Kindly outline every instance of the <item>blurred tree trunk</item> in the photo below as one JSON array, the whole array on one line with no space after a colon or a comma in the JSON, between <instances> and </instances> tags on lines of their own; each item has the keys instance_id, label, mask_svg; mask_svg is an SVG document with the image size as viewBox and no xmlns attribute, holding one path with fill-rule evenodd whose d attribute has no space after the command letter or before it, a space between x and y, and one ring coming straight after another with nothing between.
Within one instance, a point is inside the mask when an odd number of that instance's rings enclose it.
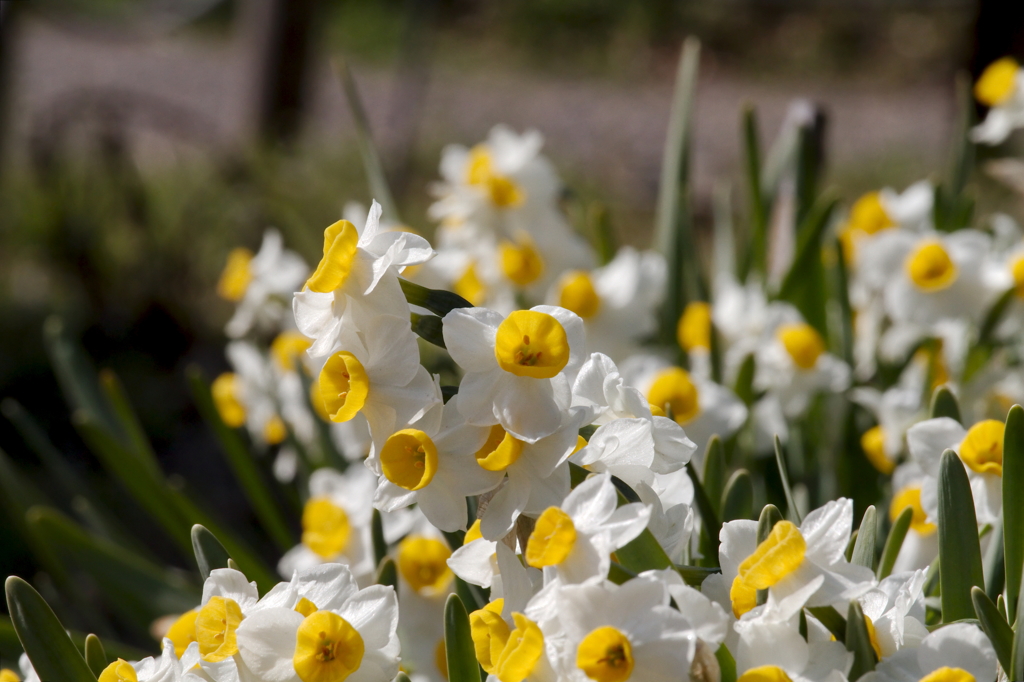
<instances>
[{"instance_id":1,"label":"blurred tree trunk","mask_svg":"<svg viewBox=\"0 0 1024 682\"><path fill-rule=\"evenodd\" d=\"M314 29L320 0L251 0L259 4L266 3L262 38L260 48L263 60L258 104L257 131L262 140L273 143L288 143L294 140L300 129L307 100L308 76L313 59Z\"/></svg>"}]
</instances>

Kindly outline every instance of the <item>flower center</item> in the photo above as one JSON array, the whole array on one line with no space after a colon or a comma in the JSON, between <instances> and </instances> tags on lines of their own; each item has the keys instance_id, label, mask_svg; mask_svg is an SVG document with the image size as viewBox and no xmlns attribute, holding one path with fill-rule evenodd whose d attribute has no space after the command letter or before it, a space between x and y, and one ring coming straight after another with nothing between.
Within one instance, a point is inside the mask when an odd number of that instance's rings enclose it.
<instances>
[{"instance_id":1,"label":"flower center","mask_svg":"<svg viewBox=\"0 0 1024 682\"><path fill-rule=\"evenodd\" d=\"M418 536L411 536L401 541L398 550L398 568L401 575L417 593L428 591L435 594L445 589L451 580L453 575L446 562L452 553L445 543L437 539Z\"/></svg>"},{"instance_id":2,"label":"flower center","mask_svg":"<svg viewBox=\"0 0 1024 682\"><path fill-rule=\"evenodd\" d=\"M559 306L572 311L584 319L591 318L597 314L601 305L601 300L589 275L583 271L574 271L566 274L562 279L559 295Z\"/></svg>"},{"instance_id":3,"label":"flower center","mask_svg":"<svg viewBox=\"0 0 1024 682\"><path fill-rule=\"evenodd\" d=\"M195 623L197 639L201 656L205 661L216 662L222 661L237 653L236 631L244 617L238 604L232 599L214 595L199 611Z\"/></svg>"},{"instance_id":4,"label":"flower center","mask_svg":"<svg viewBox=\"0 0 1024 682\"><path fill-rule=\"evenodd\" d=\"M180 658L191 643L197 641L196 632L196 622L199 611L194 608L178 617L168 630L165 637L171 640L175 647L176 655Z\"/></svg>"},{"instance_id":5,"label":"flower center","mask_svg":"<svg viewBox=\"0 0 1024 682\"><path fill-rule=\"evenodd\" d=\"M304 507L301 520L302 528L302 543L319 556L325 559L330 559L342 553L348 544L352 529L346 511L326 497L315 497L307 501Z\"/></svg>"},{"instance_id":6,"label":"flower center","mask_svg":"<svg viewBox=\"0 0 1024 682\"><path fill-rule=\"evenodd\" d=\"M480 187L496 207L507 208L521 205L525 199L525 192L513 181L507 177L494 172L492 160L489 151L482 145L477 145L471 150L468 164L466 177L468 184Z\"/></svg>"},{"instance_id":7,"label":"flower center","mask_svg":"<svg viewBox=\"0 0 1024 682\"><path fill-rule=\"evenodd\" d=\"M780 326L776 334L778 339L782 344L796 366L804 371L815 367L819 358L825 351L824 341L818 331L806 323L794 323Z\"/></svg>"},{"instance_id":8,"label":"flower center","mask_svg":"<svg viewBox=\"0 0 1024 682\"><path fill-rule=\"evenodd\" d=\"M895 223L888 214L881 201L881 194L877 191L867 193L859 198L851 208L849 219L847 227L872 235L885 229L893 227Z\"/></svg>"},{"instance_id":9,"label":"flower center","mask_svg":"<svg viewBox=\"0 0 1024 682\"><path fill-rule=\"evenodd\" d=\"M235 248L229 254L228 259L217 285L217 294L228 301L236 302L242 299L253 277L250 266L253 256L252 252L244 248Z\"/></svg>"},{"instance_id":10,"label":"flower center","mask_svg":"<svg viewBox=\"0 0 1024 682\"><path fill-rule=\"evenodd\" d=\"M525 557L527 564L536 568L557 565L563 562L571 551L576 540L576 530L571 517L558 507L548 507L537 520L535 527L528 540Z\"/></svg>"},{"instance_id":11,"label":"flower center","mask_svg":"<svg viewBox=\"0 0 1024 682\"><path fill-rule=\"evenodd\" d=\"M977 100L981 103L991 107L1004 103L1011 97L1014 90L1017 76L1020 67L1012 57L1004 57L990 64L984 71L974 87L974 93Z\"/></svg>"},{"instance_id":12,"label":"flower center","mask_svg":"<svg viewBox=\"0 0 1024 682\"><path fill-rule=\"evenodd\" d=\"M664 407L668 405L676 422L683 425L695 418L700 412L699 393L688 372L678 366L661 371L656 377L648 391L647 401L664 412Z\"/></svg>"},{"instance_id":13,"label":"flower center","mask_svg":"<svg viewBox=\"0 0 1024 682\"><path fill-rule=\"evenodd\" d=\"M792 682L791 679L784 670L777 666L771 665L765 665L746 670L738 679L737 682Z\"/></svg>"},{"instance_id":14,"label":"flower center","mask_svg":"<svg viewBox=\"0 0 1024 682\"><path fill-rule=\"evenodd\" d=\"M303 682L340 682L359 669L365 652L364 642L360 634L350 623L340 616L330 611L316 611L305 618L299 627L296 636L296 645L293 662L295 672Z\"/></svg>"},{"instance_id":15,"label":"flower center","mask_svg":"<svg viewBox=\"0 0 1024 682\"><path fill-rule=\"evenodd\" d=\"M922 535L929 535L937 529L936 525L928 522L926 513L921 504L921 488L914 486L908 486L895 493L890 504L889 516L891 520L895 521L905 508L912 509L911 529Z\"/></svg>"},{"instance_id":16,"label":"flower center","mask_svg":"<svg viewBox=\"0 0 1024 682\"><path fill-rule=\"evenodd\" d=\"M774 585L795 571L802 564L806 551L806 543L800 531L791 521L779 521L765 540L759 544L755 551L740 564L730 592L734 612L738 617L756 605L756 591L766 589Z\"/></svg>"},{"instance_id":17,"label":"flower center","mask_svg":"<svg viewBox=\"0 0 1024 682\"><path fill-rule=\"evenodd\" d=\"M975 677L965 670L960 668L952 668L944 666L935 670L922 678L919 682L975 682Z\"/></svg>"},{"instance_id":18,"label":"flower center","mask_svg":"<svg viewBox=\"0 0 1024 682\"><path fill-rule=\"evenodd\" d=\"M860 439L861 445L866 457L877 470L886 475L891 474L895 467L895 461L888 457L885 451L885 433L880 425L876 425L865 432Z\"/></svg>"},{"instance_id":19,"label":"flower center","mask_svg":"<svg viewBox=\"0 0 1024 682\"><path fill-rule=\"evenodd\" d=\"M388 480L402 488L413 491L420 490L429 484L437 471L438 457L436 446L427 434L417 429L405 429L395 433L388 438L381 450L380 459L383 473Z\"/></svg>"},{"instance_id":20,"label":"flower center","mask_svg":"<svg viewBox=\"0 0 1024 682\"><path fill-rule=\"evenodd\" d=\"M99 676L99 682L137 682L138 680L136 671L130 664L122 659L118 660L110 664L103 670Z\"/></svg>"},{"instance_id":21,"label":"flower center","mask_svg":"<svg viewBox=\"0 0 1024 682\"><path fill-rule=\"evenodd\" d=\"M231 428L237 428L243 425L246 419L246 409L239 399L241 382L236 374L228 372L220 375L214 380L211 386L211 394L218 412L223 422Z\"/></svg>"},{"instance_id":22,"label":"flower center","mask_svg":"<svg viewBox=\"0 0 1024 682\"><path fill-rule=\"evenodd\" d=\"M272 355L280 368L285 371L291 372L296 370L296 358L302 355L311 345L311 341L297 331L286 331L279 334L272 342L270 350Z\"/></svg>"},{"instance_id":23,"label":"flower center","mask_svg":"<svg viewBox=\"0 0 1024 682\"><path fill-rule=\"evenodd\" d=\"M936 241L929 241L918 247L906 260L905 267L908 275L912 282L921 290L927 292L934 292L942 290L953 284L958 275L958 270L942 244Z\"/></svg>"},{"instance_id":24,"label":"flower center","mask_svg":"<svg viewBox=\"0 0 1024 682\"><path fill-rule=\"evenodd\" d=\"M298 613L299 613L306 617L318 611L318 609L314 603L303 596L296 604L293 610Z\"/></svg>"},{"instance_id":25,"label":"flower center","mask_svg":"<svg viewBox=\"0 0 1024 682\"><path fill-rule=\"evenodd\" d=\"M711 342L711 305L698 301L687 304L677 326L677 340L679 344L685 351L690 352L697 350L710 350Z\"/></svg>"},{"instance_id":26,"label":"flower center","mask_svg":"<svg viewBox=\"0 0 1024 682\"><path fill-rule=\"evenodd\" d=\"M464 272L453 284L453 288L454 292L475 306L482 305L486 298L487 290L485 285L479 278L477 274L475 264L471 263Z\"/></svg>"},{"instance_id":27,"label":"flower center","mask_svg":"<svg viewBox=\"0 0 1024 682\"><path fill-rule=\"evenodd\" d=\"M577 666L591 679L601 682L623 682L629 679L634 666L634 661L631 644L625 634L612 626L603 626L592 631L582 640L577 650Z\"/></svg>"},{"instance_id":28,"label":"flower center","mask_svg":"<svg viewBox=\"0 0 1024 682\"><path fill-rule=\"evenodd\" d=\"M552 378L564 369L569 360L570 349L564 328L553 316L541 312L524 310L512 312L500 325L496 335L495 355L500 368L515 375L535 378Z\"/></svg>"},{"instance_id":29,"label":"flower center","mask_svg":"<svg viewBox=\"0 0 1024 682\"><path fill-rule=\"evenodd\" d=\"M503 471L517 461L522 454L524 446L523 442L506 433L500 425L494 425L491 430L487 441L475 455L477 464L482 468L489 471Z\"/></svg>"},{"instance_id":30,"label":"flower center","mask_svg":"<svg viewBox=\"0 0 1024 682\"><path fill-rule=\"evenodd\" d=\"M357 253L358 233L353 224L346 220L339 220L324 230L323 256L315 271L306 282L306 287L311 291L321 293L332 292L344 285L349 276Z\"/></svg>"},{"instance_id":31,"label":"flower center","mask_svg":"<svg viewBox=\"0 0 1024 682\"><path fill-rule=\"evenodd\" d=\"M544 261L530 239L521 239L518 244L505 240L500 246L500 251L502 271L509 280L519 287L526 287L538 280L544 272Z\"/></svg>"},{"instance_id":32,"label":"flower center","mask_svg":"<svg viewBox=\"0 0 1024 682\"><path fill-rule=\"evenodd\" d=\"M327 412L333 422L344 422L353 418L365 404L369 386L368 376L360 361L352 354L346 351L340 351L331 356L324 365L319 377L320 394Z\"/></svg>"},{"instance_id":33,"label":"flower center","mask_svg":"<svg viewBox=\"0 0 1024 682\"><path fill-rule=\"evenodd\" d=\"M977 423L969 429L959 448L961 458L968 467L979 473L1002 475L1003 449L1003 442L1005 426L1003 422L989 419Z\"/></svg>"},{"instance_id":34,"label":"flower center","mask_svg":"<svg viewBox=\"0 0 1024 682\"><path fill-rule=\"evenodd\" d=\"M264 425L263 430L263 436L265 441L270 445L275 445L284 441L287 436L287 426L281 417L275 414L270 417Z\"/></svg>"}]
</instances>

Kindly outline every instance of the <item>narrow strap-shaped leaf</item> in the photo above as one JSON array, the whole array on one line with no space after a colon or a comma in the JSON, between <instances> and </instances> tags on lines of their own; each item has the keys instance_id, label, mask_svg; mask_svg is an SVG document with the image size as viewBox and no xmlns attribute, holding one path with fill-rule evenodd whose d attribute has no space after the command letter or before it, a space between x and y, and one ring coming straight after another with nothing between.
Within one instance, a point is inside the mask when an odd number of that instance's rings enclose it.
<instances>
[{"instance_id":1,"label":"narrow strap-shaped leaf","mask_svg":"<svg viewBox=\"0 0 1024 682\"><path fill-rule=\"evenodd\" d=\"M609 572L607 578L610 582L620 585L636 577L636 573L624 567L620 564L613 561L610 565Z\"/></svg>"},{"instance_id":2,"label":"narrow strap-shaped leaf","mask_svg":"<svg viewBox=\"0 0 1024 682\"><path fill-rule=\"evenodd\" d=\"M587 211L588 223L591 228L592 237L598 257L599 264L604 265L610 262L614 257L617 251L617 242L614 230L611 223L609 211L605 205L599 202L593 202Z\"/></svg>"},{"instance_id":3,"label":"narrow strap-shaped leaf","mask_svg":"<svg viewBox=\"0 0 1024 682\"><path fill-rule=\"evenodd\" d=\"M389 557L384 557L378 564L376 579L376 583L379 584L393 587L397 592L398 588L398 576L397 565L393 558Z\"/></svg>"},{"instance_id":4,"label":"narrow strap-shaped leaf","mask_svg":"<svg viewBox=\"0 0 1024 682\"><path fill-rule=\"evenodd\" d=\"M373 546L374 556L374 560L377 565L387 556L387 545L384 534L382 517L380 511L375 508L372 513L371 530L371 535Z\"/></svg>"},{"instance_id":5,"label":"narrow strap-shaped leaf","mask_svg":"<svg viewBox=\"0 0 1024 682\"><path fill-rule=\"evenodd\" d=\"M873 505L866 509L859 526L857 539L853 549L851 562L874 570L875 549L877 532L876 510Z\"/></svg>"},{"instance_id":6,"label":"narrow strap-shaped leaf","mask_svg":"<svg viewBox=\"0 0 1024 682\"><path fill-rule=\"evenodd\" d=\"M108 401L112 409L121 431L125 434L127 447L135 456L155 480L161 480L163 475L151 444L127 396L123 386L112 370L103 368L98 375L101 391Z\"/></svg>"},{"instance_id":7,"label":"narrow strap-shaped leaf","mask_svg":"<svg viewBox=\"0 0 1024 682\"><path fill-rule=\"evenodd\" d=\"M941 601L942 607L942 622L947 623L958 619L975 617L971 597L971 587L984 587L984 580L974 503L969 481L963 464L955 452L946 449L941 458L938 486L938 521Z\"/></svg>"},{"instance_id":8,"label":"narrow strap-shaped leaf","mask_svg":"<svg viewBox=\"0 0 1024 682\"><path fill-rule=\"evenodd\" d=\"M993 335L1008 308L1010 303L1016 299L1017 287L1012 287L1004 292L988 310L979 328L977 345L985 345L990 343Z\"/></svg>"},{"instance_id":9,"label":"narrow strap-shaped leaf","mask_svg":"<svg viewBox=\"0 0 1024 682\"><path fill-rule=\"evenodd\" d=\"M648 570L669 568L673 564L649 529L645 529L642 533L624 546L615 551L621 565L637 573Z\"/></svg>"},{"instance_id":10,"label":"narrow strap-shaped leaf","mask_svg":"<svg viewBox=\"0 0 1024 682\"><path fill-rule=\"evenodd\" d=\"M824 272L821 255L824 236L831 222L838 200L834 198L821 198L812 205L805 219L800 223L796 253L792 265L781 283L777 297L782 300L792 303L802 314L807 322L827 339L824 280Z\"/></svg>"},{"instance_id":11,"label":"narrow strap-shaped leaf","mask_svg":"<svg viewBox=\"0 0 1024 682\"><path fill-rule=\"evenodd\" d=\"M457 308L473 307L469 301L450 291L430 289L401 278L399 278L400 285L408 303L425 309L442 318L448 313Z\"/></svg>"},{"instance_id":12,"label":"narrow strap-shaped leaf","mask_svg":"<svg viewBox=\"0 0 1024 682\"><path fill-rule=\"evenodd\" d=\"M750 248L741 281L745 281L747 274L752 271L764 277L767 270L768 202L763 191L761 179L762 169L760 144L758 132L757 110L749 104L743 109L742 128L744 147L745 176L747 187L751 227Z\"/></svg>"},{"instance_id":13,"label":"narrow strap-shaped leaf","mask_svg":"<svg viewBox=\"0 0 1024 682\"><path fill-rule=\"evenodd\" d=\"M850 682L854 682L864 674L873 670L877 662L877 656L872 645L864 615L859 603L855 601L850 601L846 623L846 636L845 643L847 650L853 653L854 659L848 678Z\"/></svg>"},{"instance_id":14,"label":"narrow strap-shaped leaf","mask_svg":"<svg viewBox=\"0 0 1024 682\"><path fill-rule=\"evenodd\" d=\"M22 646L40 679L49 682L96 682L97 677L93 674L85 660L66 633L64 628L45 601L27 582L15 576L6 579L5 588L8 610Z\"/></svg>"},{"instance_id":15,"label":"narrow strap-shaped leaf","mask_svg":"<svg viewBox=\"0 0 1024 682\"><path fill-rule=\"evenodd\" d=\"M854 354L854 313L849 296L849 277L845 249L841 240L837 238L832 243L836 253L835 274L836 279L835 296L839 304L840 320L841 356L848 365L852 367L855 363Z\"/></svg>"},{"instance_id":16,"label":"narrow strap-shaped leaf","mask_svg":"<svg viewBox=\"0 0 1024 682\"><path fill-rule=\"evenodd\" d=\"M435 315L422 315L415 313L411 313L411 327L413 332L428 342L434 345L442 348L446 348L443 336L443 328L442 319Z\"/></svg>"},{"instance_id":17,"label":"narrow strap-shaped leaf","mask_svg":"<svg viewBox=\"0 0 1024 682\"><path fill-rule=\"evenodd\" d=\"M488 600L486 594L479 586L469 583L456 576L454 582L456 593L460 598L469 611L481 609L488 604Z\"/></svg>"},{"instance_id":18,"label":"narrow strap-shaped leaf","mask_svg":"<svg viewBox=\"0 0 1024 682\"><path fill-rule=\"evenodd\" d=\"M725 488L721 504L723 522L741 519L750 519L753 514L753 485L751 476L746 469L739 469L732 474Z\"/></svg>"},{"instance_id":19,"label":"narrow strap-shaped leaf","mask_svg":"<svg viewBox=\"0 0 1024 682\"><path fill-rule=\"evenodd\" d=\"M191 535L194 553L200 575L204 581L208 578L212 570L220 568L227 568L230 555L216 536L201 524L196 524L192 526Z\"/></svg>"},{"instance_id":20,"label":"narrow strap-shaped leaf","mask_svg":"<svg viewBox=\"0 0 1024 682\"><path fill-rule=\"evenodd\" d=\"M901 512L891 527L885 543L876 574L877 580L882 580L890 575L911 524L914 509L908 507Z\"/></svg>"},{"instance_id":21,"label":"narrow strap-shaped leaf","mask_svg":"<svg viewBox=\"0 0 1024 682\"><path fill-rule=\"evenodd\" d=\"M1020 599L1018 594L1017 606L1015 620L1014 637L1012 646L1011 663L1009 671L1009 680L1019 680L1024 679L1024 626L1024 599Z\"/></svg>"},{"instance_id":22,"label":"narrow strap-shaped leaf","mask_svg":"<svg viewBox=\"0 0 1024 682\"><path fill-rule=\"evenodd\" d=\"M719 506L726 482L727 466L725 459L725 450L721 440L718 435L713 435L708 441L705 451L702 484L709 502L713 505L716 516L720 513Z\"/></svg>"},{"instance_id":23,"label":"narrow strap-shaped leaf","mask_svg":"<svg viewBox=\"0 0 1024 682\"><path fill-rule=\"evenodd\" d=\"M694 488L694 500L701 517L703 536L707 538L706 554L705 558L711 560L717 565L720 529L718 509L722 506L720 499L715 505L711 503L710 497L698 475L692 462L688 462L686 466L688 474Z\"/></svg>"},{"instance_id":24,"label":"narrow strap-shaped leaf","mask_svg":"<svg viewBox=\"0 0 1024 682\"><path fill-rule=\"evenodd\" d=\"M808 607L806 610L819 621L836 637L837 641L845 643L846 639L847 625L845 620L833 606L825 606L823 607Z\"/></svg>"},{"instance_id":25,"label":"narrow strap-shaped leaf","mask_svg":"<svg viewBox=\"0 0 1024 682\"><path fill-rule=\"evenodd\" d=\"M981 588L975 587L971 592L974 609L981 627L990 640L995 651L1000 664L1005 671L1010 669L1012 659L1013 631L1000 614L996 606Z\"/></svg>"},{"instance_id":26,"label":"narrow strap-shaped leaf","mask_svg":"<svg viewBox=\"0 0 1024 682\"><path fill-rule=\"evenodd\" d=\"M383 217L387 220L399 224L401 220L376 147L373 141L368 118L351 71L346 61L338 59L334 63L357 134L357 143L369 187L374 199L381 204Z\"/></svg>"},{"instance_id":27,"label":"narrow strap-shaped leaf","mask_svg":"<svg viewBox=\"0 0 1024 682\"><path fill-rule=\"evenodd\" d=\"M108 665L108 659L101 641L95 634L88 634L84 641L84 657L88 666L94 674L98 677Z\"/></svg>"},{"instance_id":28,"label":"narrow strap-shaped leaf","mask_svg":"<svg viewBox=\"0 0 1024 682\"><path fill-rule=\"evenodd\" d=\"M1007 613L1015 616L1021 587L1021 577L1024 572L1024 504L1003 503L1003 533L1005 580L1005 594ZM1008 412L1005 428L1003 450L1002 492L1004 501L1016 500L1024 489L1024 408L1015 404Z\"/></svg>"},{"instance_id":29,"label":"narrow strap-shaped leaf","mask_svg":"<svg viewBox=\"0 0 1024 682\"><path fill-rule=\"evenodd\" d=\"M1005 574L1003 534L1003 525L1001 519L993 525L992 536L983 555L983 571L985 583L985 590L990 600L995 599L1003 592L1005 584Z\"/></svg>"},{"instance_id":30,"label":"narrow strap-shaped leaf","mask_svg":"<svg viewBox=\"0 0 1024 682\"><path fill-rule=\"evenodd\" d=\"M192 366L187 371L189 384L194 402L203 419L213 432L245 496L261 525L280 550L286 551L295 545L295 539L263 474L238 432L223 422L213 400L209 384L198 367Z\"/></svg>"},{"instance_id":31,"label":"narrow strap-shaped leaf","mask_svg":"<svg viewBox=\"0 0 1024 682\"><path fill-rule=\"evenodd\" d=\"M944 417L948 417L953 419L958 422L961 422L961 414L958 401L946 384L935 388L931 398L929 414L931 418Z\"/></svg>"},{"instance_id":32,"label":"narrow strap-shaped leaf","mask_svg":"<svg viewBox=\"0 0 1024 682\"><path fill-rule=\"evenodd\" d=\"M458 595L452 594L447 599L444 612L444 638L449 682L481 682L480 668L476 659L468 615L465 607Z\"/></svg>"},{"instance_id":33,"label":"narrow strap-shaped leaf","mask_svg":"<svg viewBox=\"0 0 1024 682\"><path fill-rule=\"evenodd\" d=\"M774 447L776 462L778 468L782 483L787 506L787 517L792 520L798 525L802 522L802 518L796 504L788 474L788 467L786 461L785 450L778 435L774 436Z\"/></svg>"},{"instance_id":34,"label":"narrow strap-shaped leaf","mask_svg":"<svg viewBox=\"0 0 1024 682\"><path fill-rule=\"evenodd\" d=\"M201 597L201 592L197 586L184 580L181 576L149 562L107 540L90 536L71 520L56 510L36 506L27 513L27 521L33 532L48 545L51 551L68 565L86 572L93 578L105 597L104 603L124 619L145 632L153 620L168 613L181 613L194 607Z\"/></svg>"}]
</instances>

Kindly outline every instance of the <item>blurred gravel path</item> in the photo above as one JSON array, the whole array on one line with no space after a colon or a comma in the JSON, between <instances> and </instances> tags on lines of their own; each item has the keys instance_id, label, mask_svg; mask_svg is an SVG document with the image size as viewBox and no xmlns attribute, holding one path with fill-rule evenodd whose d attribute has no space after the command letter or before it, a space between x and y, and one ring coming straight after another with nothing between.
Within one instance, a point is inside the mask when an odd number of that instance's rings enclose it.
<instances>
[{"instance_id":1,"label":"blurred gravel path","mask_svg":"<svg viewBox=\"0 0 1024 682\"><path fill-rule=\"evenodd\" d=\"M439 70L431 76L420 127L420 143L433 146L449 140L470 143L483 137L492 124L503 121L516 128L535 127L545 133L549 152L560 167L596 178L596 184L612 188L615 199L647 206L655 194L672 84L644 82L632 85L593 80L562 80L521 73L465 74ZM251 127L252 75L245 44L190 35L144 43L111 44L91 40L34 22L25 26L18 46L14 95L14 134L21 138L63 107L82 105L73 93L95 88L134 93L172 103L179 111L169 117L191 132L198 144L231 147L244 140ZM696 119L695 163L698 192L705 196L715 178L737 171L739 110L746 101L756 102L762 116L762 137L774 134L792 98L807 97L824 104L830 114L830 162L840 168L869 166L873 160L910 159L915 167L936 167L945 157L945 144L952 122L951 88L924 86L900 89L818 83L766 83L741 80L710 68L702 73ZM306 138L321 144L341 144L353 133L339 90L325 65L318 77ZM393 73L371 69L357 70L359 82L376 134L387 150L398 133L387 125L395 90ZM143 139L142 148L159 160L168 145Z\"/></svg>"}]
</instances>

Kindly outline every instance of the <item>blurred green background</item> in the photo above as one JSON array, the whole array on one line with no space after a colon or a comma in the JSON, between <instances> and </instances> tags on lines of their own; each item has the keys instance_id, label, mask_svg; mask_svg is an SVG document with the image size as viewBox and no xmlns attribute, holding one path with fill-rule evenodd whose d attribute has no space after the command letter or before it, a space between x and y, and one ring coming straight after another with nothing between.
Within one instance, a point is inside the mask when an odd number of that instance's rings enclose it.
<instances>
[{"instance_id":1,"label":"blurred green background","mask_svg":"<svg viewBox=\"0 0 1024 682\"><path fill-rule=\"evenodd\" d=\"M117 495L71 427L42 342L43 321L57 314L98 364L120 375L168 472L180 475L216 512L242 526L240 495L189 400L183 368L197 362L210 376L224 369L222 329L232 310L213 290L228 250L240 244L256 249L267 225L281 229L288 244L315 265L322 232L349 200L369 202L352 122L330 61L344 58L355 72L379 149L406 222L430 234L426 211L441 149L448 143L474 144L498 122L544 132L547 152L566 181L565 208L581 227L588 206L601 200L621 241L645 246L649 237L679 43L696 34L704 44L695 123L694 186L698 229L710 225L712 188L723 182L739 187L739 118L742 105L753 102L761 113L763 139L772 139L794 99L820 104L827 118L827 182L848 199L882 185L902 186L944 170L955 116L954 81L1007 52L1023 56L1024 9L976 0L718 0L711 2L668 0L232 0L30 0L4 3L0 35L0 397L14 397L36 416L79 472ZM0 521L0 574L33 572L29 552ZM980 213L1021 208L1014 194L979 176ZM39 465L8 422L0 418L0 446L28 472Z\"/></svg>"}]
</instances>

